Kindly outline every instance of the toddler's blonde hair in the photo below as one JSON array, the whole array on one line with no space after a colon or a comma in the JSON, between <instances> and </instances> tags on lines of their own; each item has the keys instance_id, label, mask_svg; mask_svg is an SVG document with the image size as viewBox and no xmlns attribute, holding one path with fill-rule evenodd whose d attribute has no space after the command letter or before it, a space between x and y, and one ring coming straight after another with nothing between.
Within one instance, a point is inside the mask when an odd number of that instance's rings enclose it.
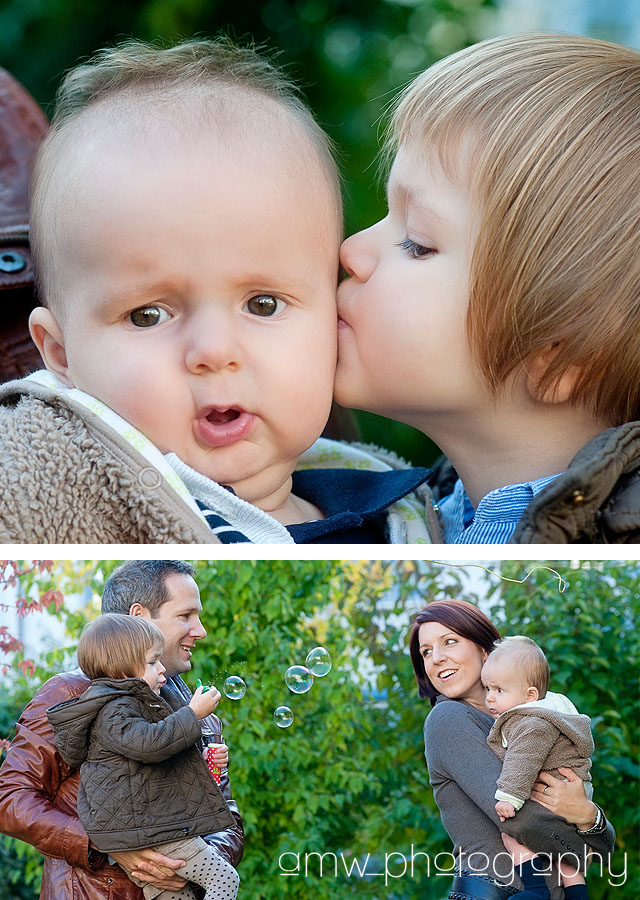
<instances>
[{"instance_id":1,"label":"toddler's blonde hair","mask_svg":"<svg viewBox=\"0 0 640 900\"><path fill-rule=\"evenodd\" d=\"M430 67L405 90L394 107L387 146L388 157L405 147L426 155L435 149L449 177L469 184L472 210L478 214L478 235L472 259L467 327L472 354L493 391L497 392L509 375L536 359L545 361L537 385L538 396L544 398L566 376L571 387L569 400L613 425L640 418L640 254L637 247L640 218L640 52L610 43L568 34L526 34L492 39L462 50Z\"/></svg>"},{"instance_id":2,"label":"toddler's blonde hair","mask_svg":"<svg viewBox=\"0 0 640 900\"><path fill-rule=\"evenodd\" d=\"M144 674L147 652L156 647L160 653L164 647L165 639L159 627L145 617L113 613L101 614L101 616L86 626L79 641L77 652L78 664L88 679L140 677Z\"/></svg>"}]
</instances>

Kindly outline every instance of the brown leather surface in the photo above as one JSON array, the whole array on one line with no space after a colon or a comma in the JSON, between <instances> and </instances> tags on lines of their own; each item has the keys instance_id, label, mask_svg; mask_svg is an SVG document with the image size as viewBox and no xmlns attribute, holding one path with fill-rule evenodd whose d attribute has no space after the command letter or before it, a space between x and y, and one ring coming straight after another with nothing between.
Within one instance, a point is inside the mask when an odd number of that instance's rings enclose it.
<instances>
[{"instance_id":1,"label":"brown leather surface","mask_svg":"<svg viewBox=\"0 0 640 900\"><path fill-rule=\"evenodd\" d=\"M28 330L28 316L35 303L32 286L17 289L0 291L0 383L22 377L43 367L43 363L37 350L30 337Z\"/></svg>"},{"instance_id":2,"label":"brown leather surface","mask_svg":"<svg viewBox=\"0 0 640 900\"><path fill-rule=\"evenodd\" d=\"M0 68L0 367L0 382L24 375L42 366L38 352L30 340L27 323L29 313L35 304L33 294L33 270L28 241L28 189L29 175L36 151L48 127L47 119L39 106L23 87L6 71Z\"/></svg>"}]
</instances>

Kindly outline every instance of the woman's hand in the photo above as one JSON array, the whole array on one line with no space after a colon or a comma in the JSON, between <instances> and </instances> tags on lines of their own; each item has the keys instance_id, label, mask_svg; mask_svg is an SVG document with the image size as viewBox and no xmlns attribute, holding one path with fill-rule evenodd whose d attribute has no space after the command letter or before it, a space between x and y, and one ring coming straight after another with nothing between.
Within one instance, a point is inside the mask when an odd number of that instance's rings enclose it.
<instances>
[{"instance_id":1,"label":"woman's hand","mask_svg":"<svg viewBox=\"0 0 640 900\"><path fill-rule=\"evenodd\" d=\"M185 865L185 861L168 857L150 848L138 850L112 852L108 854L140 880L154 885L165 890L179 890L187 884L186 880L174 874L174 870Z\"/></svg>"},{"instance_id":2,"label":"woman's hand","mask_svg":"<svg viewBox=\"0 0 640 900\"><path fill-rule=\"evenodd\" d=\"M512 858L515 866L520 866L522 863L535 857L535 853L512 837L504 833L501 833L502 842Z\"/></svg>"},{"instance_id":3,"label":"woman's hand","mask_svg":"<svg viewBox=\"0 0 640 900\"><path fill-rule=\"evenodd\" d=\"M594 826L597 816L597 807L587 798L582 780L570 768L558 768L558 773L566 778L566 781L556 777L547 772L540 772L531 792L531 799L543 806L551 812L564 818L570 823L575 825L581 831L585 831Z\"/></svg>"}]
</instances>

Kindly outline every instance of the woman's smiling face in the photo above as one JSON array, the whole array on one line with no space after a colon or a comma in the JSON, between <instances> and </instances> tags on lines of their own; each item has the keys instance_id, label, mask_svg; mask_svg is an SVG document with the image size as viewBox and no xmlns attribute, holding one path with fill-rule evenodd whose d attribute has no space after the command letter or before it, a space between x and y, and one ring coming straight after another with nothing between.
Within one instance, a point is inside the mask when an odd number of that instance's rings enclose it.
<instances>
[{"instance_id":1,"label":"woman's smiling face","mask_svg":"<svg viewBox=\"0 0 640 900\"><path fill-rule=\"evenodd\" d=\"M488 655L478 644L458 634L447 626L437 622L428 622L421 625L419 631L419 646L426 674L436 691L448 698L464 700L479 709L486 712L485 699L485 691L480 678L482 666Z\"/></svg>"}]
</instances>

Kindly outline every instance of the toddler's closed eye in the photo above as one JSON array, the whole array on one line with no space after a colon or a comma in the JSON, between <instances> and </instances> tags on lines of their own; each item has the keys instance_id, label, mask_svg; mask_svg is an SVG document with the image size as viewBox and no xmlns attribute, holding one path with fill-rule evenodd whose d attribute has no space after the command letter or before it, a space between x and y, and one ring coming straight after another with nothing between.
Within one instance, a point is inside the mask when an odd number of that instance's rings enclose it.
<instances>
[{"instance_id":1,"label":"toddler's closed eye","mask_svg":"<svg viewBox=\"0 0 640 900\"><path fill-rule=\"evenodd\" d=\"M395 245L406 250L411 257L417 259L436 253L435 249L431 248L425 247L408 238Z\"/></svg>"}]
</instances>

